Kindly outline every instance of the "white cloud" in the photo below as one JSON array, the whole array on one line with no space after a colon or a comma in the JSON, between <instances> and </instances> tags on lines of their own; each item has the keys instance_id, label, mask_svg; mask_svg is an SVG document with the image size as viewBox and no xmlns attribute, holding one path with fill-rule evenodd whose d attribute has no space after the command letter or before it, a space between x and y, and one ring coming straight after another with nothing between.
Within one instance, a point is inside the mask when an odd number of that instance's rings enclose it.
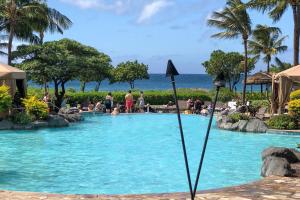
<instances>
[{"instance_id":1,"label":"white cloud","mask_svg":"<svg viewBox=\"0 0 300 200\"><path fill-rule=\"evenodd\" d=\"M82 9L97 9L102 10L113 11L117 13L122 13L128 9L132 0L117 0L113 1L103 0L60 0L63 2L67 3L72 4L81 8Z\"/></svg>"},{"instance_id":2,"label":"white cloud","mask_svg":"<svg viewBox=\"0 0 300 200\"><path fill-rule=\"evenodd\" d=\"M167 0L157 0L155 1L154 1L145 5L143 8L141 13L137 21L137 23L141 24L149 20L150 19L160 11L165 8L173 4L173 3Z\"/></svg>"}]
</instances>

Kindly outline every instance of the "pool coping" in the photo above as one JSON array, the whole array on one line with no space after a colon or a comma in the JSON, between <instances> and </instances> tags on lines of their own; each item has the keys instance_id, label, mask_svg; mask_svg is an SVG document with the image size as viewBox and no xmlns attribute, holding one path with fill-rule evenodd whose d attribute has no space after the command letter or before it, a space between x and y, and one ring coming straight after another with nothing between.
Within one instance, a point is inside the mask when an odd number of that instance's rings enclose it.
<instances>
[{"instance_id":1,"label":"pool coping","mask_svg":"<svg viewBox=\"0 0 300 200\"><path fill-rule=\"evenodd\" d=\"M265 199L286 200L288 199L293 200L300 199L300 178L280 177L268 177L257 181L242 185L217 189L201 191L198 193L195 199L204 200L248 200L252 199L254 200ZM91 195L93 194L79 195L73 194L67 195L61 194L39 193L30 192L10 191L2 190L0 193L0 199L7 200L35 200L39 199L50 200L97 200L101 199L114 200L119 199L126 200L130 199L165 200L190 199L189 193L180 192L176 193L145 194L121 195L109 195L99 194Z\"/></svg>"}]
</instances>

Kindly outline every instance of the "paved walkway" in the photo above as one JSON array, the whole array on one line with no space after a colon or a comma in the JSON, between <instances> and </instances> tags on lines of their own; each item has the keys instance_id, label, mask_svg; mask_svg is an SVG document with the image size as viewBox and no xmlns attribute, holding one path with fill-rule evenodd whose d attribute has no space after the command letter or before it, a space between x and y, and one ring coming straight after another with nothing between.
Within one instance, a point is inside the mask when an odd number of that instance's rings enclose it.
<instances>
[{"instance_id":1,"label":"paved walkway","mask_svg":"<svg viewBox=\"0 0 300 200\"><path fill-rule=\"evenodd\" d=\"M300 200L300 178L290 178L274 177L270 177L259 181L252 183L239 186L215 190L206 191L197 195L196 199L199 200L258 200L262 199L271 200ZM4 191L0 191L0 199L3 200L100 200L98 199L115 200L119 199L123 200L136 199L154 200L189 199L188 193L179 193L144 195L75 195L65 195L53 194L33 193L24 192Z\"/></svg>"}]
</instances>

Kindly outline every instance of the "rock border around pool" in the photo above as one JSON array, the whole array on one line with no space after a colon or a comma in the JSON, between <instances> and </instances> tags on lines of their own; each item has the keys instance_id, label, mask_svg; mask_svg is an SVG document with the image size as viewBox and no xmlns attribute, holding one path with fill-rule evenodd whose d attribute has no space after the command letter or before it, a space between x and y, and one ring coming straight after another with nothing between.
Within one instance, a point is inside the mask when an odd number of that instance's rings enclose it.
<instances>
[{"instance_id":1,"label":"rock border around pool","mask_svg":"<svg viewBox=\"0 0 300 200\"><path fill-rule=\"evenodd\" d=\"M42 128L51 128L68 127L70 123L72 123L79 122L84 120L84 118L81 114L77 113L73 113L71 114L59 112L57 115L49 115L47 119L48 120L38 120L28 124L24 125L18 124L14 124L14 123L10 121L5 119L1 121L0 122L0 130L30 130Z\"/></svg>"}]
</instances>

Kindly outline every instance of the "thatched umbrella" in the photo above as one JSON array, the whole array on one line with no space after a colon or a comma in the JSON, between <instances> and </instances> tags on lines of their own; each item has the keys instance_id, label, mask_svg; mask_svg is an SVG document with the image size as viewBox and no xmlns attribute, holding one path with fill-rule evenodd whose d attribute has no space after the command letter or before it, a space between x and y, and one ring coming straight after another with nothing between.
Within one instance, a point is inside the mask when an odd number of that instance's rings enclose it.
<instances>
[{"instance_id":1,"label":"thatched umbrella","mask_svg":"<svg viewBox=\"0 0 300 200\"><path fill-rule=\"evenodd\" d=\"M247 80L246 84L249 85L251 85L251 93L252 91L252 85L261 85L261 94L263 91L263 85L267 85L272 83L272 75L268 73L264 72L258 72L253 75L248 77Z\"/></svg>"}]
</instances>

